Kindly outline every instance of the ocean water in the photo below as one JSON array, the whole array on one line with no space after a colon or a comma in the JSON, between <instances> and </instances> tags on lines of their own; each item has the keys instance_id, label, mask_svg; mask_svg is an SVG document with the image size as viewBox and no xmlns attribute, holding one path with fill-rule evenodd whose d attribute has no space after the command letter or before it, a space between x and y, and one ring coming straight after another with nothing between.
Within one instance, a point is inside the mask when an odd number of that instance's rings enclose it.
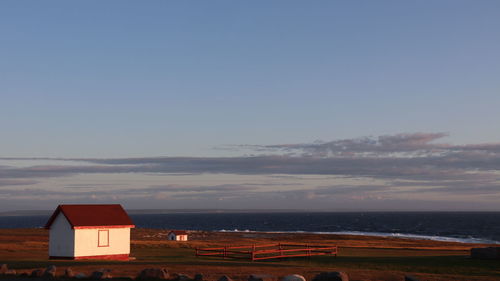
<instances>
[{"instance_id":1,"label":"ocean water","mask_svg":"<svg viewBox=\"0 0 500 281\"><path fill-rule=\"evenodd\" d=\"M314 213L296 212L294 213L185 213L163 214L134 214L130 215L137 227L146 228L219 231L252 231L275 232L301 232L388 236L446 241L453 241L473 243L493 243L500 244L500 212L352 212L348 213L338 212L322 212ZM49 216L0 216L0 228L26 228L43 227Z\"/></svg>"}]
</instances>

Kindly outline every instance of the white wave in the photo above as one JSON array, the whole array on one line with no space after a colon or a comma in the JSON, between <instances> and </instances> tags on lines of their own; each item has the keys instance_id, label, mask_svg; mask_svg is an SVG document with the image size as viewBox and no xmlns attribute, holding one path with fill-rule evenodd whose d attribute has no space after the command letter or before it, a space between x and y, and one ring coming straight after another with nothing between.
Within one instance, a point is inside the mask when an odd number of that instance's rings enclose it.
<instances>
[{"instance_id":1,"label":"white wave","mask_svg":"<svg viewBox=\"0 0 500 281\"><path fill-rule=\"evenodd\" d=\"M242 231L237 229L231 230L226 230L222 229L221 232L248 232L271 233L300 233L323 234L350 235L368 236L389 237L394 237L406 239L421 240L427 240L447 242L471 243L474 244L500 244L500 241L472 237L464 238L451 237L432 235L421 235L417 234L397 233L373 232L349 231L327 232L319 232L297 231L252 231L247 229Z\"/></svg>"},{"instance_id":2,"label":"white wave","mask_svg":"<svg viewBox=\"0 0 500 281\"><path fill-rule=\"evenodd\" d=\"M405 233L395 233L373 232L369 232L347 231L343 231L339 232L330 232L327 234L334 234L355 235L372 236L389 237L393 237L409 239L424 240L428 240L448 242L472 243L485 244L500 244L500 241L497 241L486 239L472 237L464 238L451 237L432 235L407 234Z\"/></svg>"},{"instance_id":3,"label":"white wave","mask_svg":"<svg viewBox=\"0 0 500 281\"><path fill-rule=\"evenodd\" d=\"M254 232L256 231L252 231L248 229L244 230L240 230L236 229L232 230L228 230L222 229L223 230L219 230L219 232Z\"/></svg>"}]
</instances>

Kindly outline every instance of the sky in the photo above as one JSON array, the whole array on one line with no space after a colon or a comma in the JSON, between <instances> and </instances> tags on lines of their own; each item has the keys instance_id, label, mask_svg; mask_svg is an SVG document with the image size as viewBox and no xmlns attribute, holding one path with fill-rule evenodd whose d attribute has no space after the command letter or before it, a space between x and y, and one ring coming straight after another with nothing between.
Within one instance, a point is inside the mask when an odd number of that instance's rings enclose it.
<instances>
[{"instance_id":1,"label":"sky","mask_svg":"<svg viewBox=\"0 0 500 281\"><path fill-rule=\"evenodd\" d=\"M120 203L131 209L159 208L286 209L356 211L500 210L500 81L500 2L495 0L381 1L227 1L81 1L1 1L0 11L0 211L50 209L61 203Z\"/></svg>"}]
</instances>

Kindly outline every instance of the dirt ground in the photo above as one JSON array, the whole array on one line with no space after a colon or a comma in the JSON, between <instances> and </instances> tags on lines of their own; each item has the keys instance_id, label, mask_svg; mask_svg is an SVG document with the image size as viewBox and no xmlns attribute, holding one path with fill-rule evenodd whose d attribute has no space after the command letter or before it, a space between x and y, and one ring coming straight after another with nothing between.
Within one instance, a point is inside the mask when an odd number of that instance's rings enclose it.
<instances>
[{"instance_id":1,"label":"dirt ground","mask_svg":"<svg viewBox=\"0 0 500 281\"><path fill-rule=\"evenodd\" d=\"M129 261L74 261L48 260L48 232L43 229L0 229L0 263L5 263L20 273L29 273L34 269L46 267L51 264L58 266L58 274L62 274L65 268L70 267L76 272L90 273L100 269L111 269L115 277L135 277L144 268L159 267L168 269L171 274L181 273L193 276L197 273L202 273L207 281L214 281L224 274L238 281L246 280L250 274L270 274L276 279L291 274L300 274L310 280L321 271L345 271L353 281L403 280L404 274L410 274L422 280L437 281L453 280L472 281L500 280L500 260L475 260L468 258L470 247L489 246L485 245L394 238L374 237L366 236L288 233L218 232L189 232L189 242L166 241L168 230L133 229L131 236L131 256L136 259ZM339 245L339 257L326 256L279 259L253 262L248 260L223 259L218 257L195 257L195 247L219 247L233 245L247 245L279 242L288 243L330 245Z\"/></svg>"}]
</instances>

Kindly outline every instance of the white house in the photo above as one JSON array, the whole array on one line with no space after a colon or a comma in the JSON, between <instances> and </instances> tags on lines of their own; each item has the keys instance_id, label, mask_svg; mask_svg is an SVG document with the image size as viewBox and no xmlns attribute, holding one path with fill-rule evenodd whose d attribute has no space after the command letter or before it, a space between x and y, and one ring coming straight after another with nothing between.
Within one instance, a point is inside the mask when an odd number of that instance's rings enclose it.
<instances>
[{"instance_id":1,"label":"white house","mask_svg":"<svg viewBox=\"0 0 500 281\"><path fill-rule=\"evenodd\" d=\"M168 240L175 241L187 241L188 239L188 235L186 231L182 231L174 230L175 231L170 231L168 235Z\"/></svg>"},{"instance_id":2,"label":"white house","mask_svg":"<svg viewBox=\"0 0 500 281\"><path fill-rule=\"evenodd\" d=\"M136 227L120 204L111 204L109 205L59 205L46 224L45 228L49 230L49 258L54 259L99 259L128 260L130 252L130 229Z\"/></svg>"}]
</instances>

